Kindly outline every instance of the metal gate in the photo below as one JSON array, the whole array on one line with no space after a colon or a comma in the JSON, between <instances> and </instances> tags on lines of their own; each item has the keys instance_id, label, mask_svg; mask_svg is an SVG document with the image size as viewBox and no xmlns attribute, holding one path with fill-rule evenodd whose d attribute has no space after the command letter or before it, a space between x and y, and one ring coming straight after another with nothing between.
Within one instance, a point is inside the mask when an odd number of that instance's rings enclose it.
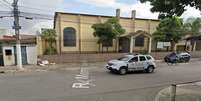
<instances>
[{"instance_id":1,"label":"metal gate","mask_svg":"<svg viewBox=\"0 0 201 101\"><path fill-rule=\"evenodd\" d=\"M28 64L27 59L27 55L26 46L21 46L21 50L22 60L22 64L24 65ZM17 58L16 51L16 47L14 46L15 60L15 64L17 64Z\"/></svg>"}]
</instances>

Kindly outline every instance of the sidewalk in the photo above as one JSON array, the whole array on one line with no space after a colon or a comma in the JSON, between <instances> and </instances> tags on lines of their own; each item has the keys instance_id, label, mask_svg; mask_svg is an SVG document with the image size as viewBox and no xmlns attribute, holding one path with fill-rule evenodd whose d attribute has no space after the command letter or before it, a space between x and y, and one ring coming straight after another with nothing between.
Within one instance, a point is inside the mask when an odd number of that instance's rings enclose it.
<instances>
[{"instance_id":1,"label":"sidewalk","mask_svg":"<svg viewBox=\"0 0 201 101\"><path fill-rule=\"evenodd\" d=\"M178 85L176 89L176 101L201 101L201 82L197 82L197 83L188 84L184 85ZM157 95L155 99L155 101L170 101L170 87L166 88L160 91Z\"/></svg>"},{"instance_id":2,"label":"sidewalk","mask_svg":"<svg viewBox=\"0 0 201 101\"><path fill-rule=\"evenodd\" d=\"M18 71L17 66L8 66L0 67L0 74L3 73L1 74L8 73L24 72L44 72L48 71L61 70L78 70L82 67L95 68L100 68L105 66L107 62L95 62L91 63L72 63L60 64L48 65L44 66L34 65L25 65L23 66L24 70L19 70ZM190 60L192 61L190 62L199 61L201 60L201 58L194 58ZM163 60L157 60L155 61L159 64L163 63Z\"/></svg>"}]
</instances>

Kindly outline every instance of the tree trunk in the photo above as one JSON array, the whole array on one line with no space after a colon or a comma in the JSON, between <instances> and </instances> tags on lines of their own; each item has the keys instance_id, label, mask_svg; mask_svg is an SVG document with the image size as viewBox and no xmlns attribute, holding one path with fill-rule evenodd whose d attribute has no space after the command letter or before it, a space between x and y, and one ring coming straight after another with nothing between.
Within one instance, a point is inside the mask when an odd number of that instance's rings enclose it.
<instances>
[{"instance_id":1,"label":"tree trunk","mask_svg":"<svg viewBox=\"0 0 201 101\"><path fill-rule=\"evenodd\" d=\"M188 51L187 48L187 41L186 39L184 51Z\"/></svg>"},{"instance_id":2,"label":"tree trunk","mask_svg":"<svg viewBox=\"0 0 201 101\"><path fill-rule=\"evenodd\" d=\"M103 45L101 43L102 50L102 54L103 52Z\"/></svg>"},{"instance_id":3,"label":"tree trunk","mask_svg":"<svg viewBox=\"0 0 201 101\"><path fill-rule=\"evenodd\" d=\"M99 47L98 51L100 54L101 50L101 46L100 43L98 43Z\"/></svg>"},{"instance_id":4,"label":"tree trunk","mask_svg":"<svg viewBox=\"0 0 201 101\"><path fill-rule=\"evenodd\" d=\"M117 37L115 40L116 44L115 45L115 52L119 53L118 52L118 49L119 51L118 46L119 42L117 41L119 41Z\"/></svg>"},{"instance_id":5,"label":"tree trunk","mask_svg":"<svg viewBox=\"0 0 201 101\"><path fill-rule=\"evenodd\" d=\"M171 43L171 48L172 52L176 52L177 51L176 46L176 44L173 40Z\"/></svg>"},{"instance_id":6,"label":"tree trunk","mask_svg":"<svg viewBox=\"0 0 201 101\"><path fill-rule=\"evenodd\" d=\"M169 47L166 47L166 51L169 52Z\"/></svg>"},{"instance_id":7,"label":"tree trunk","mask_svg":"<svg viewBox=\"0 0 201 101\"><path fill-rule=\"evenodd\" d=\"M196 51L196 46L197 42L195 41L193 41L193 51Z\"/></svg>"}]
</instances>

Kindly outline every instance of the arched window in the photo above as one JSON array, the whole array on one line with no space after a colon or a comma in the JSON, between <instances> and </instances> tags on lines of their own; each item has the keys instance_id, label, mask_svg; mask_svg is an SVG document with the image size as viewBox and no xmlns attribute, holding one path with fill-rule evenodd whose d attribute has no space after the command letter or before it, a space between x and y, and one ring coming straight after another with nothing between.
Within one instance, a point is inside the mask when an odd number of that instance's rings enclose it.
<instances>
[{"instance_id":1,"label":"arched window","mask_svg":"<svg viewBox=\"0 0 201 101\"><path fill-rule=\"evenodd\" d=\"M63 38L64 46L69 47L77 46L76 45L76 30L75 29L71 27L68 27L64 29L63 34Z\"/></svg>"},{"instance_id":2,"label":"arched window","mask_svg":"<svg viewBox=\"0 0 201 101\"><path fill-rule=\"evenodd\" d=\"M135 40L135 46L140 47L144 47L144 35L140 35L136 37Z\"/></svg>"}]
</instances>

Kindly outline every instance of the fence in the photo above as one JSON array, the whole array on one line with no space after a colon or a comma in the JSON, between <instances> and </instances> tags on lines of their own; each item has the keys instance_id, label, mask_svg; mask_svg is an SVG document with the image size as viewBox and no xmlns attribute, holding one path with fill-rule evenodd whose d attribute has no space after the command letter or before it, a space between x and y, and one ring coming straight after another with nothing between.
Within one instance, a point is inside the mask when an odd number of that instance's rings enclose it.
<instances>
[{"instance_id":1,"label":"fence","mask_svg":"<svg viewBox=\"0 0 201 101\"><path fill-rule=\"evenodd\" d=\"M70 54L54 55L46 55L41 57L41 59L48 60L51 62L60 63L79 63L84 60L87 60L87 62L104 62L112 59L116 59L125 55L129 53L94 53L86 54L70 53L72 54L68 53ZM152 52L151 54L156 60L160 60L164 58L166 55L170 53L171 52ZM201 58L201 52L199 51L195 52L191 52L192 58Z\"/></svg>"}]
</instances>

